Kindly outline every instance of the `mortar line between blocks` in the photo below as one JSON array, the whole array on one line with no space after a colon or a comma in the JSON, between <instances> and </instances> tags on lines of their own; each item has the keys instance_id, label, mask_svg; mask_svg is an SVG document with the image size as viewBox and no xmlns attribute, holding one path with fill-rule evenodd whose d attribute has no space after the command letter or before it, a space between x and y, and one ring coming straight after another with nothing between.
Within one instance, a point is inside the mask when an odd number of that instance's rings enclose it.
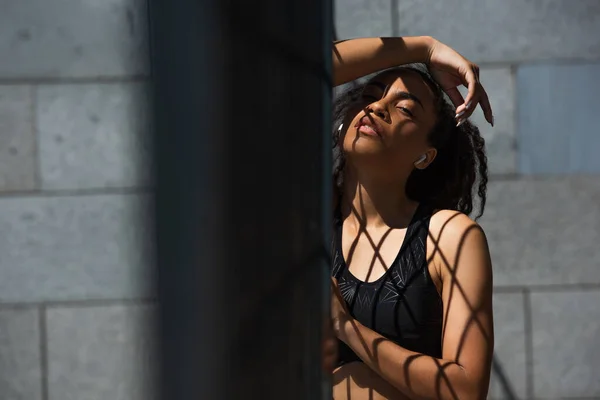
<instances>
[{"instance_id":1,"label":"mortar line between blocks","mask_svg":"<svg viewBox=\"0 0 600 400\"><path fill-rule=\"evenodd\" d=\"M31 105L31 127L33 131L34 143L34 147L33 151L34 155L34 191L39 191L42 187L42 180L40 144L40 133L38 121L38 85L34 84L30 87Z\"/></svg>"},{"instance_id":2,"label":"mortar line between blocks","mask_svg":"<svg viewBox=\"0 0 600 400\"><path fill-rule=\"evenodd\" d=\"M123 306L143 306L156 304L158 300L152 297L142 297L138 298L126 298L104 299L99 299L45 300L26 302L0 302L0 309L26 309L43 307L45 312L49 309L54 308L91 308L100 307Z\"/></svg>"},{"instance_id":3,"label":"mortar line between blocks","mask_svg":"<svg viewBox=\"0 0 600 400\"><path fill-rule=\"evenodd\" d=\"M526 287L523 291L524 328L525 332L524 338L525 342L525 351L526 373L526 388L527 398L533 398L535 393L534 378L533 346L532 312L531 299L531 293Z\"/></svg>"},{"instance_id":4,"label":"mortar line between blocks","mask_svg":"<svg viewBox=\"0 0 600 400\"><path fill-rule=\"evenodd\" d=\"M391 10L390 14L391 22L391 32L393 37L401 36L399 34L399 18L398 11L399 13L398 6L398 0L390 0L390 4Z\"/></svg>"},{"instance_id":5,"label":"mortar line between blocks","mask_svg":"<svg viewBox=\"0 0 600 400\"><path fill-rule=\"evenodd\" d=\"M58 85L81 84L106 84L121 83L150 82L151 78L149 75L132 75L130 76L112 76L68 77L17 77L13 78L5 77L0 77L0 85Z\"/></svg>"},{"instance_id":6,"label":"mortar line between blocks","mask_svg":"<svg viewBox=\"0 0 600 400\"><path fill-rule=\"evenodd\" d=\"M49 372L48 363L48 346L47 323L47 312L45 304L41 304L38 309L38 325L40 340L40 349L39 347L40 355L41 389L41 400L49 400L49 391L48 376Z\"/></svg>"},{"instance_id":7,"label":"mortar line between blocks","mask_svg":"<svg viewBox=\"0 0 600 400\"><path fill-rule=\"evenodd\" d=\"M113 195L149 195L153 193L155 189L151 187L140 187L114 187L94 188L78 189L74 188L66 189L54 189L26 191L0 192L0 199L5 198L35 198L58 197L79 197L90 196Z\"/></svg>"}]
</instances>

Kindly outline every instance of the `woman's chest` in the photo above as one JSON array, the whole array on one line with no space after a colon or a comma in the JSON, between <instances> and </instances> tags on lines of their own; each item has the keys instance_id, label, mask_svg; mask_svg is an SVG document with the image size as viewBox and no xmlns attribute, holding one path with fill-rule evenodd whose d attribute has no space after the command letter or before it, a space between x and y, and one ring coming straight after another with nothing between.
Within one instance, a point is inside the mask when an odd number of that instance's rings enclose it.
<instances>
[{"instance_id":1,"label":"woman's chest","mask_svg":"<svg viewBox=\"0 0 600 400\"><path fill-rule=\"evenodd\" d=\"M420 337L427 331L431 331L431 327L441 326L443 311L442 301L433 282L426 265L419 270L414 271L410 274L394 267L383 276L380 280L373 283L360 282L348 272L344 273L338 280L338 285L352 316L362 324L388 337L401 337L406 339Z\"/></svg>"}]
</instances>

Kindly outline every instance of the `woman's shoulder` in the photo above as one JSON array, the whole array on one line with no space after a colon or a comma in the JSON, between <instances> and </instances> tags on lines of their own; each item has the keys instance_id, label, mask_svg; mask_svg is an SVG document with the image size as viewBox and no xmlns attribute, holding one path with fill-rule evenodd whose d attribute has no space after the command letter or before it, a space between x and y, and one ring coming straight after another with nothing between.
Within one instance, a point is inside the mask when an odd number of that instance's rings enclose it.
<instances>
[{"instance_id":1,"label":"woman's shoulder","mask_svg":"<svg viewBox=\"0 0 600 400\"><path fill-rule=\"evenodd\" d=\"M431 215L430 230L436 230L442 232L447 230L457 234L456 230L461 231L471 229L481 229L480 225L473 219L467 215L459 211L448 209L439 209L433 211Z\"/></svg>"},{"instance_id":2,"label":"woman's shoulder","mask_svg":"<svg viewBox=\"0 0 600 400\"><path fill-rule=\"evenodd\" d=\"M434 211L431 217L429 229L430 236L444 251L454 253L461 250L460 248L473 242L486 242L485 233L479 224L467 215L455 210L443 209Z\"/></svg>"},{"instance_id":3,"label":"woman's shoulder","mask_svg":"<svg viewBox=\"0 0 600 400\"><path fill-rule=\"evenodd\" d=\"M491 259L489 248L486 236L480 225L466 214L453 210L439 210L432 214L429 231L430 244L434 248L432 264L439 275L441 282L450 282L459 281L462 286L477 290L491 287L493 279Z\"/></svg>"}]
</instances>

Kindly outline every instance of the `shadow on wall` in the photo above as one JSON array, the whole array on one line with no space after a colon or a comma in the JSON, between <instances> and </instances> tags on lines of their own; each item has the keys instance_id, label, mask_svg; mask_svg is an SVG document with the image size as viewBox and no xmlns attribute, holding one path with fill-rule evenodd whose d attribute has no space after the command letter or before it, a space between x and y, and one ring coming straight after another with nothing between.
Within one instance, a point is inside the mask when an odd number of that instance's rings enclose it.
<instances>
[{"instance_id":1,"label":"shadow on wall","mask_svg":"<svg viewBox=\"0 0 600 400\"><path fill-rule=\"evenodd\" d=\"M502 391L502 399L509 400L518 400L518 398L515 394L514 390L511 384L505 375L504 370L501 364L495 355L494 356L492 362L492 374L495 375Z\"/></svg>"}]
</instances>

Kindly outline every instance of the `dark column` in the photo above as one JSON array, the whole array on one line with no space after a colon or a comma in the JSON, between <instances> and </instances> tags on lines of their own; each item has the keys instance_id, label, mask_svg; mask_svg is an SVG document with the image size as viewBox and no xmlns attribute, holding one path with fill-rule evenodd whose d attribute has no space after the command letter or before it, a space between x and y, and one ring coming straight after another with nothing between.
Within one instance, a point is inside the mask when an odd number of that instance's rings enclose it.
<instances>
[{"instance_id":1,"label":"dark column","mask_svg":"<svg viewBox=\"0 0 600 400\"><path fill-rule=\"evenodd\" d=\"M320 369L320 339L322 324L328 310L328 257L330 220L330 108L331 2L298 0L230 1L150 0L155 121L156 229L163 399L321 399L324 378Z\"/></svg>"}]
</instances>

